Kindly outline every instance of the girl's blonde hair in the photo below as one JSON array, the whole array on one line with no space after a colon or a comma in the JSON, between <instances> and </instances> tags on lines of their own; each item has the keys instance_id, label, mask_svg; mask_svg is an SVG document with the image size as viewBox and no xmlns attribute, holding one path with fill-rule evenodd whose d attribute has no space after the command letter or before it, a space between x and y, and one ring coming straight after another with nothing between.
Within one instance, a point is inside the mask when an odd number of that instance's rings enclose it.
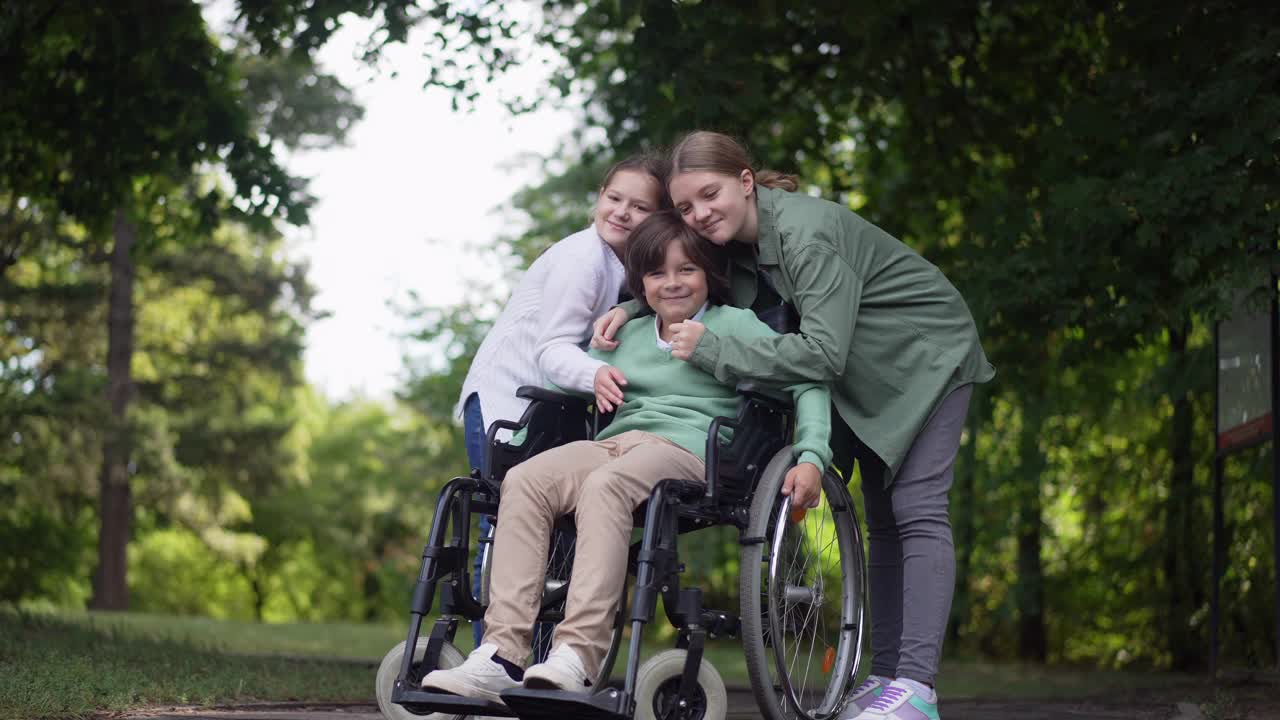
<instances>
[{"instance_id":1,"label":"girl's blonde hair","mask_svg":"<svg viewBox=\"0 0 1280 720\"><path fill-rule=\"evenodd\" d=\"M751 159L744 146L730 136L715 132L698 130L685 135L675 146L671 154L670 177L689 172L708 171L737 177L744 169L751 172L757 185L794 192L799 188L799 176L766 169L754 170Z\"/></svg>"}]
</instances>

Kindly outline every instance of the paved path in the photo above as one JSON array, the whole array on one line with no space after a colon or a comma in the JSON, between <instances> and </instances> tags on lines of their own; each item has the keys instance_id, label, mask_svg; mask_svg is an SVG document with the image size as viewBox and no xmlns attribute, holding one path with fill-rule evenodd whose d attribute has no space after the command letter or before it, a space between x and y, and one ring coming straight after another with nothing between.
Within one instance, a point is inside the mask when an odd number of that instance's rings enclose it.
<instances>
[{"instance_id":1,"label":"paved path","mask_svg":"<svg viewBox=\"0 0 1280 720\"><path fill-rule=\"evenodd\" d=\"M1085 700L962 700L947 700L945 707L946 720L1208 720L1193 704L1152 704L1133 701ZM118 720L382 720L377 707L371 704L344 704L312 705L297 703L279 703L224 709L200 709L170 708L123 716L117 716ZM731 689L729 720L753 720L759 716L749 691ZM1280 699L1273 707L1257 706L1237 709L1230 717L1240 720L1280 720Z\"/></svg>"}]
</instances>

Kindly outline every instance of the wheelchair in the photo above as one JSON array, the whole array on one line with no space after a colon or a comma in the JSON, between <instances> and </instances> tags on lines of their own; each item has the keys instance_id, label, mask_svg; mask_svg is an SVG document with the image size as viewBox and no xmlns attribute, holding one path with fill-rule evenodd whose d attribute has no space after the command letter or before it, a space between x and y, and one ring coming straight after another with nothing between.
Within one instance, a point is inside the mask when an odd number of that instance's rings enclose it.
<instances>
[{"instance_id":1,"label":"wheelchair","mask_svg":"<svg viewBox=\"0 0 1280 720\"><path fill-rule=\"evenodd\" d=\"M482 621L488 601L491 540L481 537L481 592L472 592L471 518L479 514L496 516L502 480L510 468L535 454L572 441L592 438L605 421L586 400L526 385L517 394L531 401L519 422L497 421L489 427L483 468L448 482L440 493L412 599L407 639L385 655L377 674L377 702L387 720L421 717L444 720L474 716L545 718L720 720L727 711L727 692L718 671L702 656L707 638L740 637L751 689L762 716L768 720L827 720L842 711L860 664L864 634L865 568L861 530L845 482L829 471L822 478L823 497L817 509L796 509L780 491L794 457L788 442L795 423L789 400L745 383L737 388L742 399L737 417L716 417L708 431L705 484L669 479L661 481L633 516L643 538L630 546L627 579L635 578L629 601L626 582L615 616L611 646L589 693L519 688L502 692L504 704L421 690L420 681L430 670L460 665L464 655L452 644L461 620ZM701 588L680 586L679 538L712 526L736 526L740 548L740 607L734 612L703 607ZM571 552L550 552L538 622L563 620L574 556ZM659 597L668 620L677 629L675 646L641 663L643 632L655 619ZM572 548L572 516L558 521L551 543ZM609 683L628 625L630 632L622 683ZM440 589L439 617L424 634L423 624ZM497 439L502 430L525 433L519 445Z\"/></svg>"}]
</instances>

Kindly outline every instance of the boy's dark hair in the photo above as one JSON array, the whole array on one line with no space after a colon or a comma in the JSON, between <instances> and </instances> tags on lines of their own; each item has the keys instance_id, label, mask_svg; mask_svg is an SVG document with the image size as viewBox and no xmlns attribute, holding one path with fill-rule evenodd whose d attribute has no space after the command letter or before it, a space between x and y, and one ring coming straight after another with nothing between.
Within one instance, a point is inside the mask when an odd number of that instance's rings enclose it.
<instances>
[{"instance_id":1,"label":"boy's dark hair","mask_svg":"<svg viewBox=\"0 0 1280 720\"><path fill-rule=\"evenodd\" d=\"M618 172L626 170L646 174L654 178L660 188L659 195L659 209L671 208L672 204L667 185L670 175L671 163L664 153L656 151L648 151L629 156L613 165L606 173L600 187L601 192L607 188L614 177Z\"/></svg>"},{"instance_id":2,"label":"boy's dark hair","mask_svg":"<svg viewBox=\"0 0 1280 720\"><path fill-rule=\"evenodd\" d=\"M645 307L649 307L644 295L644 277L646 273L663 265L669 244L679 242L687 257L706 273L709 300L715 304L728 304L731 298L728 267L728 256L725 250L700 236L682 220L675 210L663 210L652 214L633 230L627 244L624 262L627 285L634 298Z\"/></svg>"}]
</instances>

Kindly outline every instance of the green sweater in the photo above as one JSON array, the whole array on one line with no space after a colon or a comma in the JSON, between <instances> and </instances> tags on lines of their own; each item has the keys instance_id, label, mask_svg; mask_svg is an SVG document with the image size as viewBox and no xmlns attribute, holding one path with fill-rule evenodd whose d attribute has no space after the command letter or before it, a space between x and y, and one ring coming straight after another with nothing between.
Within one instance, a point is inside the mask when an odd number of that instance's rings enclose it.
<instances>
[{"instance_id":1,"label":"green sweater","mask_svg":"<svg viewBox=\"0 0 1280 720\"><path fill-rule=\"evenodd\" d=\"M760 339L729 337L709 326L692 353L691 364L726 382L753 378L776 386L817 381L830 386L836 410L847 425L887 464L886 486L898 472L916 436L948 393L965 384L987 382L995 372L984 354L972 316L961 295L936 267L892 236L839 204L801 194L757 186L759 234L755 248L729 243L736 253L731 271L734 305L762 309L772 303L757 276L765 273L783 300L794 304L800 315L799 333ZM621 306L634 316L640 306L632 300Z\"/></svg>"},{"instance_id":2,"label":"green sweater","mask_svg":"<svg viewBox=\"0 0 1280 720\"><path fill-rule=\"evenodd\" d=\"M629 381L623 389L624 401L609 426L598 435L596 439L604 439L632 430L646 431L668 439L704 460L707 435L712 420L719 416L736 417L741 400L732 383L721 382L709 373L671 356L670 352L658 347L655 317L647 316L629 321L619 332L620 345L613 351L590 350L589 354L619 369ZM833 455L829 447L831 413L829 392L821 384L803 383L788 387L796 405L796 434L794 445L798 463L809 462L825 472ZM726 306L710 306L701 319L708 329L723 337L734 337L746 340L768 337L776 334L750 311Z\"/></svg>"}]
</instances>

